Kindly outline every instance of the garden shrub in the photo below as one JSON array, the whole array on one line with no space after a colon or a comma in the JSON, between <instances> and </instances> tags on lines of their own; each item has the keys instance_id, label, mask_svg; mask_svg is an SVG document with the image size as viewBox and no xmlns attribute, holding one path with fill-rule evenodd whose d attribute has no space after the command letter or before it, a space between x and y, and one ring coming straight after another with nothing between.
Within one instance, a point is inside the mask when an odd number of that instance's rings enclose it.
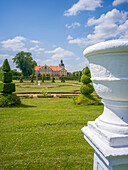
<instances>
[{"instance_id":1,"label":"garden shrub","mask_svg":"<svg viewBox=\"0 0 128 170\"><path fill-rule=\"evenodd\" d=\"M55 79L53 75L52 77L52 81L50 82L55 83Z\"/></svg>"},{"instance_id":2,"label":"garden shrub","mask_svg":"<svg viewBox=\"0 0 128 170\"><path fill-rule=\"evenodd\" d=\"M79 77L78 82L81 82L81 77Z\"/></svg>"},{"instance_id":3,"label":"garden shrub","mask_svg":"<svg viewBox=\"0 0 128 170\"><path fill-rule=\"evenodd\" d=\"M40 82L44 83L44 74L42 77L42 81Z\"/></svg>"},{"instance_id":4,"label":"garden shrub","mask_svg":"<svg viewBox=\"0 0 128 170\"><path fill-rule=\"evenodd\" d=\"M56 97L61 98L72 98L76 96L72 95L56 95Z\"/></svg>"},{"instance_id":5,"label":"garden shrub","mask_svg":"<svg viewBox=\"0 0 128 170\"><path fill-rule=\"evenodd\" d=\"M0 83L0 91L3 93L10 93L15 91L15 83L11 83L13 82L9 83Z\"/></svg>"},{"instance_id":6,"label":"garden shrub","mask_svg":"<svg viewBox=\"0 0 128 170\"><path fill-rule=\"evenodd\" d=\"M37 98L53 98L55 96L51 95L45 95L41 94L43 95L37 95Z\"/></svg>"},{"instance_id":7,"label":"garden shrub","mask_svg":"<svg viewBox=\"0 0 128 170\"><path fill-rule=\"evenodd\" d=\"M11 71L9 63L7 59L5 59L3 64L2 67L2 71L8 72Z\"/></svg>"},{"instance_id":8,"label":"garden shrub","mask_svg":"<svg viewBox=\"0 0 128 170\"><path fill-rule=\"evenodd\" d=\"M7 59L5 59L5 60L2 67L2 72L0 74L0 92L2 92L2 94L0 94L0 107L9 106L15 106L20 104L21 102L20 103L20 98L15 94L13 94L11 93L15 91L15 83L12 82L12 73L10 67L10 66Z\"/></svg>"},{"instance_id":9,"label":"garden shrub","mask_svg":"<svg viewBox=\"0 0 128 170\"><path fill-rule=\"evenodd\" d=\"M2 71L4 72L0 72L0 81L2 81L4 83L8 83L12 82L12 72L8 72Z\"/></svg>"},{"instance_id":10,"label":"garden shrub","mask_svg":"<svg viewBox=\"0 0 128 170\"><path fill-rule=\"evenodd\" d=\"M34 75L32 73L31 79L31 83L34 83L34 79L33 81Z\"/></svg>"},{"instance_id":11,"label":"garden shrub","mask_svg":"<svg viewBox=\"0 0 128 170\"><path fill-rule=\"evenodd\" d=\"M23 77L21 75L20 79L20 83L23 83Z\"/></svg>"},{"instance_id":12,"label":"garden shrub","mask_svg":"<svg viewBox=\"0 0 128 170\"><path fill-rule=\"evenodd\" d=\"M86 95L87 94L91 94L94 90L93 86L89 84L83 84L80 86L80 90L81 94Z\"/></svg>"},{"instance_id":13,"label":"garden shrub","mask_svg":"<svg viewBox=\"0 0 128 170\"><path fill-rule=\"evenodd\" d=\"M85 67L82 72L82 74L83 74L81 78L81 82L83 83L80 87L80 89L81 95L80 95L77 97L75 97L74 102L77 104L87 105L92 104L97 104L100 102L92 96L91 97L91 93L93 93L94 89L92 84L91 83L91 79L90 81L91 76L90 71L88 67Z\"/></svg>"},{"instance_id":14,"label":"garden shrub","mask_svg":"<svg viewBox=\"0 0 128 170\"><path fill-rule=\"evenodd\" d=\"M11 106L16 106L21 104L20 98L15 94L9 93L11 94L6 94L2 93L4 94L0 94L0 107Z\"/></svg>"},{"instance_id":15,"label":"garden shrub","mask_svg":"<svg viewBox=\"0 0 128 170\"><path fill-rule=\"evenodd\" d=\"M83 84L89 84L91 82L90 77L91 76L83 75L82 74L81 81Z\"/></svg>"},{"instance_id":16,"label":"garden shrub","mask_svg":"<svg viewBox=\"0 0 128 170\"><path fill-rule=\"evenodd\" d=\"M21 96L20 97L20 98L27 99L32 99L33 97L33 95L23 95Z\"/></svg>"},{"instance_id":17,"label":"garden shrub","mask_svg":"<svg viewBox=\"0 0 128 170\"><path fill-rule=\"evenodd\" d=\"M83 94L79 95L79 96L74 98L74 103L80 105L99 105L102 103L97 99L95 98L91 95L84 95Z\"/></svg>"},{"instance_id":18,"label":"garden shrub","mask_svg":"<svg viewBox=\"0 0 128 170\"><path fill-rule=\"evenodd\" d=\"M63 75L61 77L61 82L65 82L65 79Z\"/></svg>"},{"instance_id":19,"label":"garden shrub","mask_svg":"<svg viewBox=\"0 0 128 170\"><path fill-rule=\"evenodd\" d=\"M90 71L88 67L85 67L82 71L82 75L86 75L90 74Z\"/></svg>"},{"instance_id":20,"label":"garden shrub","mask_svg":"<svg viewBox=\"0 0 128 170\"><path fill-rule=\"evenodd\" d=\"M38 84L38 73L36 76L36 84Z\"/></svg>"}]
</instances>

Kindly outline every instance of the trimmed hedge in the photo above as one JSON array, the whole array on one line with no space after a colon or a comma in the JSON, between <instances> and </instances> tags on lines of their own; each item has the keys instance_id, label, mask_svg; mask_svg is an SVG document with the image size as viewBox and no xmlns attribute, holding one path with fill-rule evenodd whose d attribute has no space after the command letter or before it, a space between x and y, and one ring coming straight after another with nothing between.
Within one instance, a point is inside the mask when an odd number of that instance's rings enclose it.
<instances>
[{"instance_id":1,"label":"trimmed hedge","mask_svg":"<svg viewBox=\"0 0 128 170\"><path fill-rule=\"evenodd\" d=\"M80 91L83 95L90 94L94 91L94 89L92 85L88 84L82 84L80 87Z\"/></svg>"},{"instance_id":2,"label":"trimmed hedge","mask_svg":"<svg viewBox=\"0 0 128 170\"><path fill-rule=\"evenodd\" d=\"M90 77L86 75L82 75L81 80L82 83L85 84L89 84L91 82Z\"/></svg>"},{"instance_id":3,"label":"trimmed hedge","mask_svg":"<svg viewBox=\"0 0 128 170\"><path fill-rule=\"evenodd\" d=\"M55 96L51 95L45 95L47 96L41 95L37 95L37 98L53 98Z\"/></svg>"},{"instance_id":4,"label":"trimmed hedge","mask_svg":"<svg viewBox=\"0 0 128 170\"><path fill-rule=\"evenodd\" d=\"M2 71L8 72L11 71L9 63L7 59L5 59L3 64L2 67Z\"/></svg>"},{"instance_id":5,"label":"trimmed hedge","mask_svg":"<svg viewBox=\"0 0 128 170\"><path fill-rule=\"evenodd\" d=\"M28 99L32 99L33 97L33 95L23 95L18 97L21 97L19 98Z\"/></svg>"},{"instance_id":6,"label":"trimmed hedge","mask_svg":"<svg viewBox=\"0 0 128 170\"><path fill-rule=\"evenodd\" d=\"M72 98L77 96L75 95L56 95L56 97L61 98Z\"/></svg>"},{"instance_id":7,"label":"trimmed hedge","mask_svg":"<svg viewBox=\"0 0 128 170\"><path fill-rule=\"evenodd\" d=\"M20 83L23 83L23 77L21 75L20 79Z\"/></svg>"},{"instance_id":8,"label":"trimmed hedge","mask_svg":"<svg viewBox=\"0 0 128 170\"><path fill-rule=\"evenodd\" d=\"M0 91L4 93L8 93L15 92L15 83L11 83L13 82L9 83L0 83Z\"/></svg>"},{"instance_id":9,"label":"trimmed hedge","mask_svg":"<svg viewBox=\"0 0 128 170\"><path fill-rule=\"evenodd\" d=\"M12 82L12 72L6 72L2 71L4 72L0 72L0 81L2 81L4 83L8 83Z\"/></svg>"},{"instance_id":10,"label":"trimmed hedge","mask_svg":"<svg viewBox=\"0 0 128 170\"><path fill-rule=\"evenodd\" d=\"M92 96L93 95L86 95L86 96L82 94L77 97L73 98L74 99L74 103L80 105L86 105L84 106L89 105L102 105L101 101L100 101Z\"/></svg>"},{"instance_id":11,"label":"trimmed hedge","mask_svg":"<svg viewBox=\"0 0 128 170\"><path fill-rule=\"evenodd\" d=\"M55 78L53 76L51 82L54 83L55 83Z\"/></svg>"},{"instance_id":12,"label":"trimmed hedge","mask_svg":"<svg viewBox=\"0 0 128 170\"><path fill-rule=\"evenodd\" d=\"M0 107L12 106L16 106L21 104L20 98L15 94L0 94Z\"/></svg>"}]
</instances>

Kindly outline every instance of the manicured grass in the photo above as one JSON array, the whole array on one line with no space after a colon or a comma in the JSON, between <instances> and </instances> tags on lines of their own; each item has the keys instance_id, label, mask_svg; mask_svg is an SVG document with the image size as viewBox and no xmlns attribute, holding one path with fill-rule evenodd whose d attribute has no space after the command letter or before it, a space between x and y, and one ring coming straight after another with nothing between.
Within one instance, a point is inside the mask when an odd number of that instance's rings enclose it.
<instances>
[{"instance_id":1,"label":"manicured grass","mask_svg":"<svg viewBox=\"0 0 128 170\"><path fill-rule=\"evenodd\" d=\"M0 122L1 139L0 152L1 156L0 160L1 164L1 169L52 169L82 169L91 170L93 163L93 149L84 139L83 133L81 132L81 128L86 125L88 120L93 120L101 114L103 109L103 105L93 106L84 106L74 105L72 99L63 99L57 98L49 99L42 99L37 98L33 99L22 99L22 105L18 107L8 108L0 108Z\"/></svg>"},{"instance_id":2,"label":"manicured grass","mask_svg":"<svg viewBox=\"0 0 128 170\"><path fill-rule=\"evenodd\" d=\"M37 86L39 85L32 87L33 86L23 85L23 87L16 86L16 93L21 92L19 93L24 92L38 92L40 93L46 89L47 92L73 92L75 90L79 90L80 88L79 86L75 86L63 84L61 84L61 86L56 86L57 84L54 83L46 85ZM55 85L56 87L54 87Z\"/></svg>"}]
</instances>

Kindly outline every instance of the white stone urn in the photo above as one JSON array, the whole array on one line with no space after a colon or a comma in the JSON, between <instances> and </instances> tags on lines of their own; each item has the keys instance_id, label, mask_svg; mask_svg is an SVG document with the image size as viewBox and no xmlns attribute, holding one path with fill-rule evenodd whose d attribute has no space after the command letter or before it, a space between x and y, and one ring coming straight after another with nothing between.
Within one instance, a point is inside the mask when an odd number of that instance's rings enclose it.
<instances>
[{"instance_id":1,"label":"white stone urn","mask_svg":"<svg viewBox=\"0 0 128 170\"><path fill-rule=\"evenodd\" d=\"M87 127L82 128L85 138L88 142L92 145L96 152L94 162L94 169L98 169L98 165L103 169L114 169L114 167L121 169L124 165L128 170L128 41L118 40L113 40L109 41L103 42L89 47L84 50L84 55L89 61L90 68L91 72L91 77L96 93L102 98L102 102L104 105L104 110L102 114L95 121L89 122ZM115 161L117 157L120 158L120 163ZM110 165L112 164L112 160L114 160L116 164ZM107 161L103 163L103 157ZM101 159L98 163L97 159ZM104 146L108 149L103 149ZM123 164L122 162L123 159Z\"/></svg>"}]
</instances>

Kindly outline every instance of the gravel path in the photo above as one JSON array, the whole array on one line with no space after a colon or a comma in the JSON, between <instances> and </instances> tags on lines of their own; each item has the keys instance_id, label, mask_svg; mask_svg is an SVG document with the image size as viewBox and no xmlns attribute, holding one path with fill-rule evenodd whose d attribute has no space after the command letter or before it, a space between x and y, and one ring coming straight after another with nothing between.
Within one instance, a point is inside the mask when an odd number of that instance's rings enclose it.
<instances>
[{"instance_id":1,"label":"gravel path","mask_svg":"<svg viewBox=\"0 0 128 170\"><path fill-rule=\"evenodd\" d=\"M17 96L30 96L30 95L34 97L32 98L37 98L37 95L40 95L40 93L38 94L17 94ZM55 97L57 97L57 95L69 95L74 96L79 95L81 94L65 94L67 93L63 94L58 94L54 93L56 94L51 94Z\"/></svg>"}]
</instances>

